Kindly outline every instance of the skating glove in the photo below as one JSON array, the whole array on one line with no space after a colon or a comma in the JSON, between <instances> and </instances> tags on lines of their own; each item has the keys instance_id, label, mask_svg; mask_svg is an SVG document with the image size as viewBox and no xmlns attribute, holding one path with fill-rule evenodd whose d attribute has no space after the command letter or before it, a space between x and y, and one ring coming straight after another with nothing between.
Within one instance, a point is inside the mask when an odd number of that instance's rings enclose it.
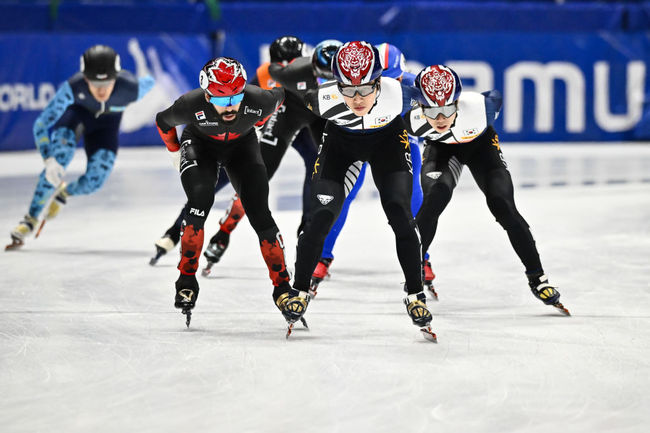
<instances>
[{"instance_id":1,"label":"skating glove","mask_svg":"<svg viewBox=\"0 0 650 433\"><path fill-rule=\"evenodd\" d=\"M59 164L54 157L49 157L44 161L45 165L45 177L47 181L55 187L59 185L62 181L65 171L62 165Z\"/></svg>"},{"instance_id":2,"label":"skating glove","mask_svg":"<svg viewBox=\"0 0 650 433\"><path fill-rule=\"evenodd\" d=\"M174 151L168 151L172 159L172 163L174 167L177 171L180 171L180 166L181 154L180 150Z\"/></svg>"}]
</instances>

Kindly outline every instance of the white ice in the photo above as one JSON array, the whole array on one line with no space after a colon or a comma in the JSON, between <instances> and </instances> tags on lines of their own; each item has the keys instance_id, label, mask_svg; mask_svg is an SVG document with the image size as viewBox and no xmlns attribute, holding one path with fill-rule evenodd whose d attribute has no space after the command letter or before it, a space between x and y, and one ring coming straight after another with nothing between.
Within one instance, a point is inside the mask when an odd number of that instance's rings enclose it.
<instances>
[{"instance_id":1,"label":"white ice","mask_svg":"<svg viewBox=\"0 0 650 433\"><path fill-rule=\"evenodd\" d=\"M148 265L154 242L174 220L185 198L164 148L121 149L114 172L102 190L91 196L73 197L58 218L47 223L39 239L30 238L22 250L0 253L0 432L487 432L646 432L650 420L650 145L513 145L503 149L515 181L517 206L532 228L546 271L574 316L565 318L533 297L505 233L492 218L467 169L442 219L431 252L440 302L429 301L438 345L425 341L406 315L393 238L368 177L336 247L331 279L324 282L306 314L311 331L297 330L285 341L285 322L271 301L271 286L255 235L247 220L233 234L230 247L210 278L200 278L201 291L190 329L186 329L183 316L173 308L173 284L177 275L177 251L164 256L155 268ZM0 153L0 225L6 237L25 212L42 163L36 152ZM291 149L271 185L271 204L285 240L288 263L294 263L302 163ZM206 238L214 233L232 190L221 192L207 222ZM84 169L85 157L79 152L66 178L73 179Z\"/></svg>"}]
</instances>

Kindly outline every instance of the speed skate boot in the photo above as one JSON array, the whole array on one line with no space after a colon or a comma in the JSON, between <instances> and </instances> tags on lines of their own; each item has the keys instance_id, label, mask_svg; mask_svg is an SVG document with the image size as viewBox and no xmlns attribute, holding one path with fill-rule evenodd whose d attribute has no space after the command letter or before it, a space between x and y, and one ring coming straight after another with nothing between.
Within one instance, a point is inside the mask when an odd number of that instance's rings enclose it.
<instances>
[{"instance_id":1,"label":"speed skate boot","mask_svg":"<svg viewBox=\"0 0 650 433\"><path fill-rule=\"evenodd\" d=\"M42 220L35 234L35 238L38 238L45 225L46 221L50 220L56 217L67 203L67 198L70 196L66 189L67 186L65 182L61 182L54 192L45 216Z\"/></svg>"},{"instance_id":2,"label":"speed skate boot","mask_svg":"<svg viewBox=\"0 0 650 433\"><path fill-rule=\"evenodd\" d=\"M165 235L156 241L155 244L156 251L155 256L151 258L149 263L151 266L155 265L160 258L168 252L172 250L178 242L178 238L175 242L169 234L165 234Z\"/></svg>"},{"instance_id":3,"label":"speed skate boot","mask_svg":"<svg viewBox=\"0 0 650 433\"><path fill-rule=\"evenodd\" d=\"M559 302L560 298L560 293L558 292L556 287L549 284L547 276L542 273L537 273L533 274L527 274L530 289L534 296L545 304L553 306L561 313L570 317L570 311L564 307L562 303Z\"/></svg>"},{"instance_id":4,"label":"speed skate boot","mask_svg":"<svg viewBox=\"0 0 650 433\"><path fill-rule=\"evenodd\" d=\"M418 326L424 338L430 341L437 343L437 337L432 331L430 325L432 320L432 316L426 305L426 296L423 291L418 293L410 294L404 299L404 303L406 306L406 310L414 325Z\"/></svg>"},{"instance_id":5,"label":"speed skate boot","mask_svg":"<svg viewBox=\"0 0 650 433\"><path fill-rule=\"evenodd\" d=\"M282 313L289 325L287 331L286 338L290 337L294 323L300 320L307 329L308 327L303 317L306 311L308 305L311 298L308 292L296 290L292 288L288 293L288 297L284 303Z\"/></svg>"},{"instance_id":6,"label":"speed skate boot","mask_svg":"<svg viewBox=\"0 0 650 433\"><path fill-rule=\"evenodd\" d=\"M191 319L191 311L195 306L199 291L199 287L195 275L191 275L181 274L175 284L176 293L174 306L182 310L182 314L186 315L186 326L189 327Z\"/></svg>"},{"instance_id":7,"label":"speed skate boot","mask_svg":"<svg viewBox=\"0 0 650 433\"><path fill-rule=\"evenodd\" d=\"M426 288L429 292L433 300L438 300L438 295L433 285L433 280L435 279L435 275L432 269L430 261L428 259L424 259L422 264L423 276L423 283Z\"/></svg>"},{"instance_id":8,"label":"speed skate boot","mask_svg":"<svg viewBox=\"0 0 650 433\"><path fill-rule=\"evenodd\" d=\"M67 198L70 196L66 189L66 183L62 182L59 186L54 193L54 197L49 206L46 215L46 219L52 219L58 215L62 209L67 203Z\"/></svg>"},{"instance_id":9,"label":"speed skate boot","mask_svg":"<svg viewBox=\"0 0 650 433\"><path fill-rule=\"evenodd\" d=\"M280 311L288 323L292 323L291 321L292 317L287 313L286 309L286 305L288 300L290 296L289 293L291 290L289 283L284 283L274 288L273 295L273 299L276 306ZM303 316L300 319L304 327L308 329L307 323Z\"/></svg>"},{"instance_id":10,"label":"speed skate boot","mask_svg":"<svg viewBox=\"0 0 650 433\"><path fill-rule=\"evenodd\" d=\"M207 265L202 271L202 276L207 276L210 274L212 266L220 261L229 244L229 240L230 234L220 230L212 238L208 246L205 250L203 254L207 261Z\"/></svg>"},{"instance_id":11,"label":"speed skate boot","mask_svg":"<svg viewBox=\"0 0 650 433\"><path fill-rule=\"evenodd\" d=\"M320 283L326 278L330 278L329 268L334 258L326 258L322 257L317 264L311 278L311 283L309 293L311 297L315 297L317 293L317 289Z\"/></svg>"},{"instance_id":12,"label":"speed skate boot","mask_svg":"<svg viewBox=\"0 0 650 433\"><path fill-rule=\"evenodd\" d=\"M28 214L27 213L15 228L14 228L10 234L12 242L5 247L5 250L9 250L16 249L24 245L24 239L32 233L37 223L37 219Z\"/></svg>"},{"instance_id":13,"label":"speed skate boot","mask_svg":"<svg viewBox=\"0 0 650 433\"><path fill-rule=\"evenodd\" d=\"M275 287L272 296L275 304L288 322L290 320L285 313L285 307L287 302L289 298L289 292L291 289L288 283Z\"/></svg>"}]
</instances>

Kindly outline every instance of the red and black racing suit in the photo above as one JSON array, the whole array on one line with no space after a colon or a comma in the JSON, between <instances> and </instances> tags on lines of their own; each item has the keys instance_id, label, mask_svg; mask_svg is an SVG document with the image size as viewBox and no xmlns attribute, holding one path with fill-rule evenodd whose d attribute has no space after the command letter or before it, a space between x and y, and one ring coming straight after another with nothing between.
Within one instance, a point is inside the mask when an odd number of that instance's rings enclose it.
<instances>
[{"instance_id":1,"label":"red and black racing suit","mask_svg":"<svg viewBox=\"0 0 650 433\"><path fill-rule=\"evenodd\" d=\"M196 274L204 236L204 224L214 200L214 192L220 168L224 167L234 188L239 195L250 222L258 236L261 250L274 286L274 298L289 290L289 274L286 268L282 238L268 206L268 180L266 168L261 156L255 126L262 126L284 101L284 90L280 88L265 90L250 84L245 87L245 95L240 105L236 119L225 123L212 104L208 102L202 89L195 89L181 96L167 109L157 114L156 121L161 136L170 151L181 150L180 176L188 201L188 211L185 218L181 242L181 258L178 268L182 274L191 275ZM179 144L174 126L186 125Z\"/></svg>"}]
</instances>

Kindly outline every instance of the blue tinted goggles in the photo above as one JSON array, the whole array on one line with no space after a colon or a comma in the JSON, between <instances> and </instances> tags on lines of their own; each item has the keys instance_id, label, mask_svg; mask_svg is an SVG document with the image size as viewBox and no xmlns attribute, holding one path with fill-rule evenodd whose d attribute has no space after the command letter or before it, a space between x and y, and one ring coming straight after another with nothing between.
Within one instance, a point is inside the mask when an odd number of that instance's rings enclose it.
<instances>
[{"instance_id":1,"label":"blue tinted goggles","mask_svg":"<svg viewBox=\"0 0 650 433\"><path fill-rule=\"evenodd\" d=\"M242 101L244 97L243 91L242 93L230 96L217 97L215 96L210 97L210 103L222 107L226 107L236 105Z\"/></svg>"}]
</instances>

